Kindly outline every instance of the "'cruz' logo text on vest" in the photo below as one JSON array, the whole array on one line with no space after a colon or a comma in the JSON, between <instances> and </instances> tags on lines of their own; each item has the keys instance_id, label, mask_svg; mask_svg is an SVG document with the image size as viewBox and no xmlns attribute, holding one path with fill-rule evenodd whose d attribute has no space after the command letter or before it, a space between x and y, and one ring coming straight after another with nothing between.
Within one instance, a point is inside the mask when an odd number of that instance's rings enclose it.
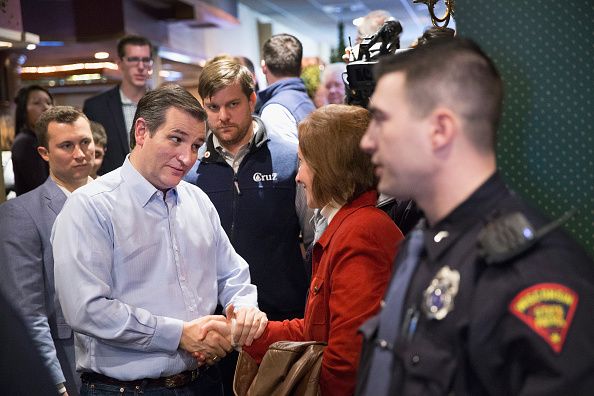
<instances>
[{"instance_id":1,"label":"'cruz' logo text on vest","mask_svg":"<svg viewBox=\"0 0 594 396\"><path fill-rule=\"evenodd\" d=\"M253 174L253 179L255 182L268 181L276 181L277 179L277 173L267 174L262 174L258 172L257 172Z\"/></svg>"}]
</instances>

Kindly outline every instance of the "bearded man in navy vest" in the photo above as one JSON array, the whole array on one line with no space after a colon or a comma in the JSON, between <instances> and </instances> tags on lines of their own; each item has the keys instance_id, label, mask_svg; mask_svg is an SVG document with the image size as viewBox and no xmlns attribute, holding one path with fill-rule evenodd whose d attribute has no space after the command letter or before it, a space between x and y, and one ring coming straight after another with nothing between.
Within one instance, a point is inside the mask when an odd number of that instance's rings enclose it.
<instances>
[{"instance_id":1,"label":"bearded man in navy vest","mask_svg":"<svg viewBox=\"0 0 594 396\"><path fill-rule=\"evenodd\" d=\"M195 183L209 196L218 211L222 225L237 252L249 263L252 282L258 289L258 303L261 310L272 320L280 320L303 316L308 281L305 272L300 243L300 233L304 229L304 242L311 242L312 231L308 221L312 214L307 208L304 191L296 185L295 178L298 165L296 144L281 138L267 128L259 117L252 115L256 101L251 74L247 68L229 60L220 60L207 65L201 74L198 90L208 116L210 134L199 152L196 172L189 171L186 180ZM222 362L227 394L232 394L232 382L235 365L234 357L228 357Z\"/></svg>"}]
</instances>

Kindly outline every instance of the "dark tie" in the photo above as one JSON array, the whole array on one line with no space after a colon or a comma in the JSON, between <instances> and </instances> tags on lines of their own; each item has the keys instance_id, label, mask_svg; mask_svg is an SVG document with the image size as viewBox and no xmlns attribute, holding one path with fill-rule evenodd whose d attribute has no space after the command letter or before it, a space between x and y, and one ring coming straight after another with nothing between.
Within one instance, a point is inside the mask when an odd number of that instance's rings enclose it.
<instances>
[{"instance_id":1,"label":"dark tie","mask_svg":"<svg viewBox=\"0 0 594 396\"><path fill-rule=\"evenodd\" d=\"M381 312L376 343L373 354L368 380L363 395L368 396L387 396L391 381L393 362L393 346L397 338L400 327L406 292L412 276L418 263L423 244L423 229L415 229L410 235L406 250L406 256L399 266L387 294L384 307Z\"/></svg>"}]
</instances>

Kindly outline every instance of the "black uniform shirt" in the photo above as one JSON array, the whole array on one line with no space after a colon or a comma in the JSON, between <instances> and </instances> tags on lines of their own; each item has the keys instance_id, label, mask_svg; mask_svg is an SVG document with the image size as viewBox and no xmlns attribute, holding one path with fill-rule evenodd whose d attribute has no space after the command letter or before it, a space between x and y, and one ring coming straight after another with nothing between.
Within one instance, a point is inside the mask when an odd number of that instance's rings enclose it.
<instances>
[{"instance_id":1,"label":"black uniform shirt","mask_svg":"<svg viewBox=\"0 0 594 396\"><path fill-rule=\"evenodd\" d=\"M395 347L396 358L390 394L407 395L483 394L502 395L535 394L594 394L594 264L573 241L560 231L551 232L525 253L502 263L488 265L479 255L477 236L487 223L512 212L522 212L537 230L548 222L507 189L498 174L494 175L443 220L424 232L425 249L407 291L402 329ZM365 372L373 351L369 340L362 355L360 382L373 379L373 373ZM437 320L430 311L432 305L446 317ZM447 288L435 291L445 284L457 285L457 292ZM452 300L449 305L445 301L448 295Z\"/></svg>"}]
</instances>

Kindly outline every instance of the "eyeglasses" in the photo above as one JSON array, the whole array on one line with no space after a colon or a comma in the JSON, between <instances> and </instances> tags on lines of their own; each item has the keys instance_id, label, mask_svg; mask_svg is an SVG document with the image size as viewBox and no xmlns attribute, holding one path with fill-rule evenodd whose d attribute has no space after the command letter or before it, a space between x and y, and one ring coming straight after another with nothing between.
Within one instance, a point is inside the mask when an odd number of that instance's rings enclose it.
<instances>
[{"instance_id":1,"label":"eyeglasses","mask_svg":"<svg viewBox=\"0 0 594 396\"><path fill-rule=\"evenodd\" d=\"M149 67L153 65L153 59L149 57L142 57L144 58L136 57L126 57L122 58L128 63L130 64L134 64L138 65L142 61L143 65Z\"/></svg>"}]
</instances>

